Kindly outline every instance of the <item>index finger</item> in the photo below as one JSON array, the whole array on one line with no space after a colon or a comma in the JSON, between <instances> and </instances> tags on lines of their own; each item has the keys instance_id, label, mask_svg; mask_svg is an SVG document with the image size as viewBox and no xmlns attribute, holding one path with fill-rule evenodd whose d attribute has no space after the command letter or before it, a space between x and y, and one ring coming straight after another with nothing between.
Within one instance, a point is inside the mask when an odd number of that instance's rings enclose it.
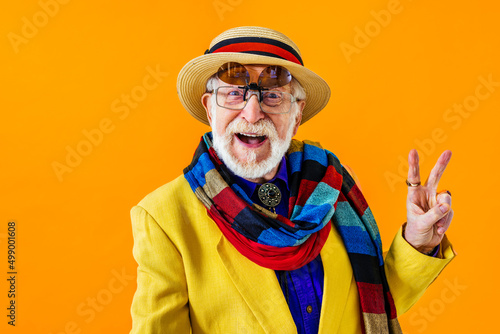
<instances>
[{"instance_id":1,"label":"index finger","mask_svg":"<svg viewBox=\"0 0 500 334\"><path fill-rule=\"evenodd\" d=\"M437 189L438 184L442 175L448 164L451 158L452 152L449 150L445 150L438 159L429 176L425 184L427 186L434 189Z\"/></svg>"},{"instance_id":2,"label":"index finger","mask_svg":"<svg viewBox=\"0 0 500 334\"><path fill-rule=\"evenodd\" d=\"M408 173L408 180L411 184L412 183L418 184L420 182L419 161L419 157L416 149L412 149L409 154L408 159L409 166Z\"/></svg>"}]
</instances>

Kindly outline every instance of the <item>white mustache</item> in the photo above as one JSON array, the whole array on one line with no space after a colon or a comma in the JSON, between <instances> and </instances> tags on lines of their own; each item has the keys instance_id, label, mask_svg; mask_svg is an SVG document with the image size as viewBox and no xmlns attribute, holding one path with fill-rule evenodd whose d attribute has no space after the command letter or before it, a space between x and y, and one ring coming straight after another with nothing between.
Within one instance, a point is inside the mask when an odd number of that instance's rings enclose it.
<instances>
[{"instance_id":1,"label":"white mustache","mask_svg":"<svg viewBox=\"0 0 500 334\"><path fill-rule=\"evenodd\" d=\"M236 119L227 126L226 131L226 136L231 136L237 133L251 133L256 134L260 136L266 136L270 139L278 139L278 134L276 129L274 125L271 120L267 119L262 119L255 123L249 123L243 119Z\"/></svg>"}]
</instances>

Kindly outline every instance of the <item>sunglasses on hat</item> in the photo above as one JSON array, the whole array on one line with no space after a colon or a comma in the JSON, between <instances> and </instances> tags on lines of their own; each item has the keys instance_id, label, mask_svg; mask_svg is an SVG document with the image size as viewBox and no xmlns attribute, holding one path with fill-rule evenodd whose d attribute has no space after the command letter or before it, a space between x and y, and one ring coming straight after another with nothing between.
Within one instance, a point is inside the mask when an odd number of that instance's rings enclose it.
<instances>
[{"instance_id":1,"label":"sunglasses on hat","mask_svg":"<svg viewBox=\"0 0 500 334\"><path fill-rule=\"evenodd\" d=\"M270 65L263 70L259 75L257 85L263 88L272 88L281 87L291 82L292 76L290 72L284 67L277 65ZM234 62L229 62L222 65L217 72L217 77L222 81L230 85L247 86L250 84L250 75L247 69L241 64Z\"/></svg>"}]
</instances>

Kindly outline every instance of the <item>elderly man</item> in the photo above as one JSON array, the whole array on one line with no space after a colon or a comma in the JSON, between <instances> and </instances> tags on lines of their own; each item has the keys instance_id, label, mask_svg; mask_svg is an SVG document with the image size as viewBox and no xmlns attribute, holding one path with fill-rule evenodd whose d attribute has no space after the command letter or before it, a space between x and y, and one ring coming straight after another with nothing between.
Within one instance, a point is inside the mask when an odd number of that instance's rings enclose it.
<instances>
[{"instance_id":1,"label":"elderly man","mask_svg":"<svg viewBox=\"0 0 500 334\"><path fill-rule=\"evenodd\" d=\"M212 131L202 136L191 163L178 178L150 193L131 211L134 240L133 254L138 264L138 286L132 305L133 333L402 333L396 317L408 310L455 255L445 235L453 215L450 192L436 193L438 182L451 156L449 151L442 153L425 184L421 186L417 152L412 150L409 156L407 221L397 233L389 251L384 257L377 225L351 171L341 164L335 155L314 142L292 140L299 126L319 112L328 102L330 91L325 81L304 66L297 46L281 33L261 27L240 27L226 31L214 39L205 54L187 63L178 76L178 95L186 110L198 120L211 126Z\"/></svg>"}]
</instances>

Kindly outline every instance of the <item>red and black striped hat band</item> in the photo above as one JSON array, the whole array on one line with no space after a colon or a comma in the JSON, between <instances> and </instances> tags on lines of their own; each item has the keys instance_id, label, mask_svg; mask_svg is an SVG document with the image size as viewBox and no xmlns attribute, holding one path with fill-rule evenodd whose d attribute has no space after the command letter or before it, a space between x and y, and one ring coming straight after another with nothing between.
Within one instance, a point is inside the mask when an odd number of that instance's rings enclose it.
<instances>
[{"instance_id":1,"label":"red and black striped hat band","mask_svg":"<svg viewBox=\"0 0 500 334\"><path fill-rule=\"evenodd\" d=\"M273 39L258 37L240 37L236 38L232 38L224 40L214 45L211 49L206 51L205 54L211 53L228 52L247 53L251 54L268 56L287 60L303 66L303 62L299 54L290 46L282 42Z\"/></svg>"}]
</instances>

